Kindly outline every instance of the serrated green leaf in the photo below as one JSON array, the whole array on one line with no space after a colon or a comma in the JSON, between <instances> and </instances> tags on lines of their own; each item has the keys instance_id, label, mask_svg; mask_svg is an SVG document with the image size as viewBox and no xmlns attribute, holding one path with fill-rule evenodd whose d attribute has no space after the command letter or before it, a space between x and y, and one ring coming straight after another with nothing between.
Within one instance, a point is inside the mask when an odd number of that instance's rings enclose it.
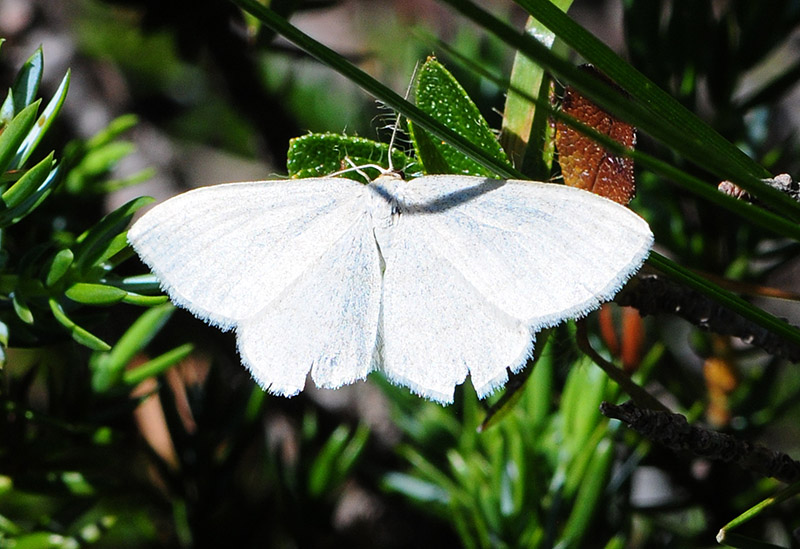
<instances>
[{"instance_id":1,"label":"serrated green leaf","mask_svg":"<svg viewBox=\"0 0 800 549\"><path fill-rule=\"evenodd\" d=\"M6 172L11 164L19 148L34 125L40 102L38 100L18 113L5 128L0 136L0 175Z\"/></svg>"},{"instance_id":2,"label":"serrated green leaf","mask_svg":"<svg viewBox=\"0 0 800 549\"><path fill-rule=\"evenodd\" d=\"M18 112L33 102L38 91L42 76L43 68L43 52L40 46L23 65L17 75L11 89L13 100L14 111Z\"/></svg>"},{"instance_id":3,"label":"serrated green leaf","mask_svg":"<svg viewBox=\"0 0 800 549\"><path fill-rule=\"evenodd\" d=\"M308 134L291 140L287 157L287 168L291 178L322 177L351 167L348 160L355 166L378 165L385 169L389 168L388 157L389 145L365 138L328 133L321 134ZM421 167L401 151L394 148L392 152L392 162L393 168L405 171L408 175L412 176L421 172ZM343 175L359 181L366 182L355 170ZM370 168L362 170L372 178L379 176L380 171Z\"/></svg>"},{"instance_id":4,"label":"serrated green leaf","mask_svg":"<svg viewBox=\"0 0 800 549\"><path fill-rule=\"evenodd\" d=\"M108 305L120 302L127 296L127 292L117 287L100 284L88 283L76 283L69 287L65 292L66 297L76 302L80 303L96 305Z\"/></svg>"},{"instance_id":5,"label":"serrated green leaf","mask_svg":"<svg viewBox=\"0 0 800 549\"><path fill-rule=\"evenodd\" d=\"M118 235L123 234L134 214L139 208L154 201L149 197L140 197L129 202L104 217L94 226L79 237L77 246L74 247L75 265L79 272L84 273L90 268L98 263L102 258L107 257L112 249L117 249L120 241Z\"/></svg>"},{"instance_id":6,"label":"serrated green leaf","mask_svg":"<svg viewBox=\"0 0 800 549\"><path fill-rule=\"evenodd\" d=\"M289 23L284 17L255 0L232 0L232 2L256 17L267 27L283 36L313 56L340 73L407 119L451 144L481 164L492 170L499 177L520 179L524 177L521 173L495 158L479 147L444 125L357 67L350 61L310 37Z\"/></svg>"},{"instance_id":7,"label":"serrated green leaf","mask_svg":"<svg viewBox=\"0 0 800 549\"><path fill-rule=\"evenodd\" d=\"M52 151L48 156L26 172L21 178L4 192L0 196L2 200L7 208L14 208L18 206L33 195L39 187L41 187L50 174L53 166L53 160L54 154Z\"/></svg>"},{"instance_id":8,"label":"serrated green leaf","mask_svg":"<svg viewBox=\"0 0 800 549\"><path fill-rule=\"evenodd\" d=\"M66 273L72 264L74 257L73 252L67 248L59 251L53 258L51 262L50 267L46 276L45 283L46 287L51 287L60 280Z\"/></svg>"},{"instance_id":9,"label":"serrated green leaf","mask_svg":"<svg viewBox=\"0 0 800 549\"><path fill-rule=\"evenodd\" d=\"M435 58L429 58L417 72L413 86L415 102L420 109L479 147L499 161L510 166L509 161L496 138L492 130L466 92L450 73ZM494 173L448 144L444 143L439 139L423 136L426 132L410 121L409 129L417 154L427 173L448 173L478 175L493 177ZM447 167L442 166L443 160Z\"/></svg>"},{"instance_id":10,"label":"serrated green leaf","mask_svg":"<svg viewBox=\"0 0 800 549\"><path fill-rule=\"evenodd\" d=\"M58 88L38 119L36 124L26 136L13 160L11 164L12 168L22 168L30 157L60 111L67 94L70 78L70 72L69 69L61 82Z\"/></svg>"},{"instance_id":11,"label":"serrated green leaf","mask_svg":"<svg viewBox=\"0 0 800 549\"><path fill-rule=\"evenodd\" d=\"M598 85L590 75L582 74L571 61L558 57L533 38L526 36L469 0L443 0L444 2L536 61L556 76L568 82L601 107L673 148L722 180L730 180L754 195L778 212L795 221L800 218L800 205L788 196L765 184L759 180L771 174L708 125L624 61L608 47L548 1L514 0L524 9L627 92L631 97L623 97L610 86ZM708 184L699 183L688 188L697 194Z\"/></svg>"},{"instance_id":12,"label":"serrated green leaf","mask_svg":"<svg viewBox=\"0 0 800 549\"><path fill-rule=\"evenodd\" d=\"M445 157L441 149L442 141L434 142L434 138L428 132L415 130L412 123L409 126L413 144L419 158L423 159L424 165L425 173L430 174L439 174L452 173L452 167L449 161Z\"/></svg>"}]
</instances>

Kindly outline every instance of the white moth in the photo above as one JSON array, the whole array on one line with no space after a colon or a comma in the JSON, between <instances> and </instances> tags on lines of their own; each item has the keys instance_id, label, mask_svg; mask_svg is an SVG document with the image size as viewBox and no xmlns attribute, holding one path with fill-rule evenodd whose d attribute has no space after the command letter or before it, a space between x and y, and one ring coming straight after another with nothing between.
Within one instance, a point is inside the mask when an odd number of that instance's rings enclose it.
<instances>
[{"instance_id":1,"label":"white moth","mask_svg":"<svg viewBox=\"0 0 800 549\"><path fill-rule=\"evenodd\" d=\"M222 330L235 330L241 360L261 386L273 394L292 396L302 391L309 373L318 387L335 388L364 378L377 369L393 382L410 388L415 394L443 403L453 402L454 388L469 375L480 398L506 383L509 373L521 370L532 353L535 332L584 315L612 297L639 268L652 248L653 236L646 222L627 208L586 191L555 184L449 175L427 176L408 181L384 174L368 185L333 177L224 184L192 190L154 207L131 228L127 238L175 303Z\"/></svg>"}]
</instances>

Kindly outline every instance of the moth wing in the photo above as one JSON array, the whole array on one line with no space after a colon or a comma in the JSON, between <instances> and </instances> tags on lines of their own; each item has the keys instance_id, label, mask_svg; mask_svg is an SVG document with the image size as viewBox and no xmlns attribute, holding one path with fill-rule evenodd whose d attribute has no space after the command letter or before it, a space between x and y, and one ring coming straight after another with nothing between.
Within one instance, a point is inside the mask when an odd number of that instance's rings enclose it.
<instances>
[{"instance_id":1,"label":"moth wing","mask_svg":"<svg viewBox=\"0 0 800 549\"><path fill-rule=\"evenodd\" d=\"M408 385L422 394L452 394L453 386L463 380L468 368L478 395L485 396L507 381L507 369L517 371L523 367L532 349L532 334L569 318L581 317L612 297L640 267L652 246L653 236L646 222L627 208L591 193L559 185L522 181L506 181L464 176L430 176L396 184L391 190L398 202L399 222L379 237L380 250L390 249L384 283L385 368L389 377ZM399 350L395 337L404 326L411 326L426 339L426 345ZM415 309L401 300L413 296L412 284L418 284L424 297ZM414 337L406 327L403 337ZM439 375L439 364L447 365Z\"/></svg>"},{"instance_id":2,"label":"moth wing","mask_svg":"<svg viewBox=\"0 0 800 549\"><path fill-rule=\"evenodd\" d=\"M290 396L302 391L309 369L316 386L323 388L335 388L364 378L374 367L380 309L380 292L381 278L380 259L373 232L371 216L363 214L354 225L329 247L320 258L263 310L239 323L236 330L238 347L242 360L262 387L275 394Z\"/></svg>"},{"instance_id":3,"label":"moth wing","mask_svg":"<svg viewBox=\"0 0 800 549\"><path fill-rule=\"evenodd\" d=\"M248 318L260 311L303 273L354 224L365 208L364 186L353 181L335 178L234 183L204 187L181 194L154 207L133 225L128 233L128 240L141 258L151 269L174 302L204 320L223 329L231 329L239 320Z\"/></svg>"},{"instance_id":4,"label":"moth wing","mask_svg":"<svg viewBox=\"0 0 800 549\"><path fill-rule=\"evenodd\" d=\"M301 391L310 368L318 385L334 387L365 376L372 366L380 305L380 261L374 239L366 186L340 178L318 178L305 180L238 183L201 188L172 198L149 211L129 230L128 239L142 259L152 270L174 302L206 321L223 329L236 328L238 345L243 361L259 383L275 394L291 395Z\"/></svg>"},{"instance_id":5,"label":"moth wing","mask_svg":"<svg viewBox=\"0 0 800 549\"><path fill-rule=\"evenodd\" d=\"M437 235L431 232L426 219L419 216L407 216L393 229L389 240L378 239L386 266L383 279L382 348L382 369L390 381L408 387L416 394L444 403L452 403L455 389L471 372L473 385L480 391L484 388L502 385L507 379L506 366L525 363L532 349L532 333L523 322L512 317L487 300L450 260Z\"/></svg>"}]
</instances>

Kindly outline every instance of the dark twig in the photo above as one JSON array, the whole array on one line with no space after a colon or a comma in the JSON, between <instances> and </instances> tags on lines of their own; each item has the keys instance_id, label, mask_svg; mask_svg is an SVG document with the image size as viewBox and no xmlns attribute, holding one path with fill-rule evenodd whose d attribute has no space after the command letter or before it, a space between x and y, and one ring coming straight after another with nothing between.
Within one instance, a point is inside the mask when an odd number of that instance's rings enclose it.
<instances>
[{"instance_id":1,"label":"dark twig","mask_svg":"<svg viewBox=\"0 0 800 549\"><path fill-rule=\"evenodd\" d=\"M664 405L644 389L633 381L626 372L606 360L596 352L589 342L587 335L585 324L583 321L577 321L577 328L576 338L579 348L586 354L613 380L636 402L640 405L656 410L669 411Z\"/></svg>"},{"instance_id":2,"label":"dark twig","mask_svg":"<svg viewBox=\"0 0 800 549\"><path fill-rule=\"evenodd\" d=\"M766 447L737 439L730 435L690 425L683 415L661 411L642 409L630 401L618 406L604 401L600 407L601 413L610 418L622 421L642 436L675 452L687 451L697 456L729 463L735 463L744 469L759 475L774 478L786 483L793 483L800 480L800 463L784 453L772 450Z\"/></svg>"},{"instance_id":3,"label":"dark twig","mask_svg":"<svg viewBox=\"0 0 800 549\"><path fill-rule=\"evenodd\" d=\"M774 178L761 180L766 184L780 191L789 196L796 201L800 202L800 184L792 180L790 174L779 174ZM748 192L729 181L723 181L717 186L720 191L733 197L765 207L754 197Z\"/></svg>"},{"instance_id":4,"label":"dark twig","mask_svg":"<svg viewBox=\"0 0 800 549\"><path fill-rule=\"evenodd\" d=\"M642 316L664 313L675 314L703 329L722 335L731 335L739 338L746 343L756 346L772 354L795 362L800 360L800 346L785 340L753 322L722 306L692 289L676 284L659 275L647 275L638 278L636 284L630 284L614 299L618 304L637 308Z\"/></svg>"}]
</instances>

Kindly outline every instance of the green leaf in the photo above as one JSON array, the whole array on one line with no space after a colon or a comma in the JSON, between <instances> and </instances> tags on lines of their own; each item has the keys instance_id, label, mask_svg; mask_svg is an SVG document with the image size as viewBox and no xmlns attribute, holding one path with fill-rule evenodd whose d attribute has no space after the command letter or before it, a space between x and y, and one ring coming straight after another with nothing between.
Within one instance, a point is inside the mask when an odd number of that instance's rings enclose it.
<instances>
[{"instance_id":1,"label":"green leaf","mask_svg":"<svg viewBox=\"0 0 800 549\"><path fill-rule=\"evenodd\" d=\"M99 392L103 392L117 383L123 376L124 369L137 353L144 349L160 330L174 312L174 307L169 304L154 307L144 312L119 339L115 345L106 353L97 353L90 359L90 368L92 372L92 387ZM165 359L153 359L157 361Z\"/></svg>"},{"instance_id":2,"label":"green leaf","mask_svg":"<svg viewBox=\"0 0 800 549\"><path fill-rule=\"evenodd\" d=\"M326 491L333 488L333 472L336 460L338 459L350 436L350 427L346 425L339 425L330 436L310 467L308 485L309 494L315 498L319 497Z\"/></svg>"},{"instance_id":3,"label":"green leaf","mask_svg":"<svg viewBox=\"0 0 800 549\"><path fill-rule=\"evenodd\" d=\"M370 434L369 428L363 424L359 424L353 436L345 447L336 463L336 472L338 476L338 482L341 482L352 470L355 466L365 447Z\"/></svg>"},{"instance_id":4,"label":"green leaf","mask_svg":"<svg viewBox=\"0 0 800 549\"><path fill-rule=\"evenodd\" d=\"M358 167L369 164L378 165L385 169L389 169L388 156L389 146L369 139L329 133L322 134L308 134L291 140L287 157L287 168L291 178L322 177L351 167L348 160ZM421 172L421 167L401 151L394 149L392 153L392 167L402 170L412 176ZM371 168L363 171L372 178L380 174L377 170ZM365 182L356 171L344 175Z\"/></svg>"},{"instance_id":5,"label":"green leaf","mask_svg":"<svg viewBox=\"0 0 800 549\"><path fill-rule=\"evenodd\" d=\"M451 173L451 164L444 155L441 147L445 144L440 141L437 144L426 131L422 130L414 132L412 124L409 124L411 138L418 156L420 159L424 159L425 171L429 174L436 174Z\"/></svg>"},{"instance_id":6,"label":"green leaf","mask_svg":"<svg viewBox=\"0 0 800 549\"><path fill-rule=\"evenodd\" d=\"M564 419L565 442L573 451L577 451L586 444L602 417L598 412L599 406L603 400L606 386L608 379L599 368L588 368L589 364L588 359L579 361L572 366L566 382L562 398L561 409Z\"/></svg>"},{"instance_id":7,"label":"green leaf","mask_svg":"<svg viewBox=\"0 0 800 549\"><path fill-rule=\"evenodd\" d=\"M75 261L75 267L79 272L84 273L104 258L109 257L118 250L120 243L120 235L123 234L134 214L138 209L147 204L153 202L153 198L145 197L140 197L129 202L104 217L96 224L78 238L78 244L74 247Z\"/></svg>"},{"instance_id":8,"label":"green leaf","mask_svg":"<svg viewBox=\"0 0 800 549\"><path fill-rule=\"evenodd\" d=\"M773 315L749 303L740 297L727 290L684 268L653 250L648 260L650 264L671 278L706 295L748 319L796 344L800 344L800 329Z\"/></svg>"},{"instance_id":9,"label":"green leaf","mask_svg":"<svg viewBox=\"0 0 800 549\"><path fill-rule=\"evenodd\" d=\"M13 98L13 104L14 112L19 112L33 102L38 91L42 76L43 68L43 52L40 46L34 53L23 65L18 73L10 90Z\"/></svg>"},{"instance_id":10,"label":"green leaf","mask_svg":"<svg viewBox=\"0 0 800 549\"><path fill-rule=\"evenodd\" d=\"M466 92L450 73L435 58L430 58L418 69L414 83L415 104L422 110L441 123L479 147L498 161L510 167L510 163L495 136L492 130ZM493 176L494 172L481 165L450 145L427 135L425 130L410 122L409 129L418 156L427 174L438 173L448 173Z\"/></svg>"},{"instance_id":11,"label":"green leaf","mask_svg":"<svg viewBox=\"0 0 800 549\"><path fill-rule=\"evenodd\" d=\"M79 165L75 169L79 171L81 176L85 177L98 176L106 173L120 160L134 152L136 148L133 143L126 141L113 141L113 142L89 148L87 153Z\"/></svg>"},{"instance_id":12,"label":"green leaf","mask_svg":"<svg viewBox=\"0 0 800 549\"><path fill-rule=\"evenodd\" d=\"M184 344L142 364L132 369L125 371L122 378L124 383L128 385L135 385L148 378L160 375L170 368L184 359L194 350L194 345L190 344Z\"/></svg>"},{"instance_id":13,"label":"green leaf","mask_svg":"<svg viewBox=\"0 0 800 549\"><path fill-rule=\"evenodd\" d=\"M499 161L493 156L441 123L393 91L370 76L343 57L310 37L292 25L274 11L261 4L256 0L232 0L232 2L259 19L263 24L281 35L311 55L335 70L423 129L452 145L474 160L500 177L522 179L522 174L505 163Z\"/></svg>"},{"instance_id":14,"label":"green leaf","mask_svg":"<svg viewBox=\"0 0 800 549\"><path fill-rule=\"evenodd\" d=\"M610 470L614 460L614 446L607 438L599 443L594 451L592 460L583 478L570 514L563 532L562 537L567 546L576 547L581 546L581 541L589 530L589 526L592 518L598 510L606 485Z\"/></svg>"},{"instance_id":15,"label":"green leaf","mask_svg":"<svg viewBox=\"0 0 800 549\"><path fill-rule=\"evenodd\" d=\"M92 137L86 143L86 148L90 150L95 148L102 147L110 143L123 133L133 128L137 125L139 120L137 116L133 114L124 114L112 120L107 126Z\"/></svg>"},{"instance_id":16,"label":"green leaf","mask_svg":"<svg viewBox=\"0 0 800 549\"><path fill-rule=\"evenodd\" d=\"M74 495L82 496L91 495L96 492L95 488L88 482L84 475L77 471L65 471L60 474L61 480L69 492Z\"/></svg>"},{"instance_id":17,"label":"green leaf","mask_svg":"<svg viewBox=\"0 0 800 549\"><path fill-rule=\"evenodd\" d=\"M550 115L548 109L540 109L523 94L516 90L528 91L541 98L549 96L552 81L543 68L526 56L518 52L515 56L510 78L504 111L500 141L518 169L535 180L547 180L550 174L554 152L553 126L550 122ZM547 47L552 48L556 36L532 17L529 17L525 27L526 34L534 37ZM553 0L554 4L566 13L573 0Z\"/></svg>"},{"instance_id":18,"label":"green leaf","mask_svg":"<svg viewBox=\"0 0 800 549\"><path fill-rule=\"evenodd\" d=\"M76 283L69 287L65 292L66 297L76 302L85 304L98 305L108 305L120 302L127 296L127 292L119 288L102 284L86 283Z\"/></svg>"},{"instance_id":19,"label":"green leaf","mask_svg":"<svg viewBox=\"0 0 800 549\"><path fill-rule=\"evenodd\" d=\"M525 0L515 0L527 11L627 92L631 97L622 97L615 89L580 71L570 62L555 55L547 48L532 37L519 34L515 29L469 0L443 0L455 9L576 88L606 110L665 143L706 170L713 172L719 180L731 180L780 213L794 220L800 219L800 205L789 197L761 182L769 173L691 112L620 58L609 48L573 21L550 2Z\"/></svg>"},{"instance_id":20,"label":"green leaf","mask_svg":"<svg viewBox=\"0 0 800 549\"><path fill-rule=\"evenodd\" d=\"M163 304L169 301L168 296L164 295L151 296L147 295L142 295L130 292L126 292L126 296L121 302L133 305L148 307L152 307Z\"/></svg>"},{"instance_id":21,"label":"green leaf","mask_svg":"<svg viewBox=\"0 0 800 549\"><path fill-rule=\"evenodd\" d=\"M116 163L135 148L134 144L124 141L118 142L114 141L119 135L133 127L139 121L135 115L123 115L111 121L107 127L100 131L87 141L75 140L68 144L64 154L65 161L72 167L67 175L66 182L66 190L71 194L94 193L106 193L145 180L152 175L153 169L147 169L120 180L108 180L108 174Z\"/></svg>"},{"instance_id":22,"label":"green leaf","mask_svg":"<svg viewBox=\"0 0 800 549\"><path fill-rule=\"evenodd\" d=\"M322 496L325 492L337 489L350 470L364 448L368 434L366 427L360 426L351 439L351 428L346 425L339 425L330 436L312 464L309 471L308 489L311 496L315 498Z\"/></svg>"},{"instance_id":23,"label":"green leaf","mask_svg":"<svg viewBox=\"0 0 800 549\"><path fill-rule=\"evenodd\" d=\"M40 101L36 101L18 113L5 128L0 136L0 175L6 172L9 168L15 155L31 129L34 125Z\"/></svg>"},{"instance_id":24,"label":"green leaf","mask_svg":"<svg viewBox=\"0 0 800 549\"><path fill-rule=\"evenodd\" d=\"M48 156L24 174L20 179L4 192L0 195L7 208L15 208L31 197L42 185L51 173L54 153L52 151Z\"/></svg>"},{"instance_id":25,"label":"green leaf","mask_svg":"<svg viewBox=\"0 0 800 549\"><path fill-rule=\"evenodd\" d=\"M384 489L402 494L408 498L421 503L432 503L446 505L449 501L448 492L435 483L422 480L410 475L402 473L390 472L384 476L381 482Z\"/></svg>"},{"instance_id":26,"label":"green leaf","mask_svg":"<svg viewBox=\"0 0 800 549\"><path fill-rule=\"evenodd\" d=\"M0 212L0 228L9 226L16 223L37 208L58 185L61 180L61 174L63 171L63 164L58 164L47 176L44 182L32 192L22 199L20 203L14 207Z\"/></svg>"},{"instance_id":27,"label":"green leaf","mask_svg":"<svg viewBox=\"0 0 800 549\"><path fill-rule=\"evenodd\" d=\"M141 293L152 292L156 292L160 291L160 283L154 275L150 274L144 274L124 278L116 284L117 286L122 288L129 292Z\"/></svg>"},{"instance_id":28,"label":"green leaf","mask_svg":"<svg viewBox=\"0 0 800 549\"><path fill-rule=\"evenodd\" d=\"M0 107L0 128L4 127L13 119L14 115L13 94L10 88L3 103Z\"/></svg>"},{"instance_id":29,"label":"green leaf","mask_svg":"<svg viewBox=\"0 0 800 549\"><path fill-rule=\"evenodd\" d=\"M53 258L45 280L45 284L47 287L51 287L60 280L66 273L72 264L74 257L72 250L67 248L59 251Z\"/></svg>"},{"instance_id":30,"label":"green leaf","mask_svg":"<svg viewBox=\"0 0 800 549\"><path fill-rule=\"evenodd\" d=\"M108 244L104 252L97 257L94 264L103 264L124 250L128 248L127 235L127 230L115 236Z\"/></svg>"},{"instance_id":31,"label":"green leaf","mask_svg":"<svg viewBox=\"0 0 800 549\"><path fill-rule=\"evenodd\" d=\"M50 298L48 301L52 314L57 321L70 331L73 339L77 342L91 349L98 351L108 351L111 347L107 343L78 325L67 316L60 303L55 298Z\"/></svg>"},{"instance_id":32,"label":"green leaf","mask_svg":"<svg viewBox=\"0 0 800 549\"><path fill-rule=\"evenodd\" d=\"M31 325L34 323L34 318L32 313L21 293L21 292L15 290L11 296L13 308L17 316L25 323Z\"/></svg>"},{"instance_id":33,"label":"green leaf","mask_svg":"<svg viewBox=\"0 0 800 549\"><path fill-rule=\"evenodd\" d=\"M11 166L15 168L19 168L23 167L37 146L52 124L53 121L59 113L65 99L69 85L70 77L70 72L67 71L53 97L37 120L37 124L32 129L26 136L12 162Z\"/></svg>"},{"instance_id":34,"label":"green leaf","mask_svg":"<svg viewBox=\"0 0 800 549\"><path fill-rule=\"evenodd\" d=\"M51 532L36 532L34 533L26 534L15 538L12 547L15 549L74 549L80 546L79 542L73 537L67 537Z\"/></svg>"},{"instance_id":35,"label":"green leaf","mask_svg":"<svg viewBox=\"0 0 800 549\"><path fill-rule=\"evenodd\" d=\"M770 512L772 508L777 506L788 500L795 498L800 494L800 482L796 482L779 491L779 492L761 501L738 516L726 524L719 532L717 536L717 541L721 543L729 541L737 535L730 532L732 530L741 526L745 523L759 516L763 516ZM746 547L746 545L741 546Z\"/></svg>"},{"instance_id":36,"label":"green leaf","mask_svg":"<svg viewBox=\"0 0 800 549\"><path fill-rule=\"evenodd\" d=\"M762 208L720 192L715 187L700 179L661 160L637 150L626 149L619 143L558 110L554 110L548 97L536 97L521 89L513 89L514 93L536 106L540 114L547 113L552 117L583 133L615 154L630 156L639 166L647 168L703 198L730 210L750 220L749 221L780 235L800 240L800 225ZM500 86L503 82L502 78L486 70L465 58L460 58L463 64ZM533 172L525 171L526 174L540 180Z\"/></svg>"},{"instance_id":37,"label":"green leaf","mask_svg":"<svg viewBox=\"0 0 800 549\"><path fill-rule=\"evenodd\" d=\"M122 189L137 185L142 182L151 179L158 171L154 168L145 168L127 177L111 179L104 173L102 181L92 182L92 186L76 188L68 186L68 191L73 193L90 192L101 194L110 194Z\"/></svg>"}]
</instances>

